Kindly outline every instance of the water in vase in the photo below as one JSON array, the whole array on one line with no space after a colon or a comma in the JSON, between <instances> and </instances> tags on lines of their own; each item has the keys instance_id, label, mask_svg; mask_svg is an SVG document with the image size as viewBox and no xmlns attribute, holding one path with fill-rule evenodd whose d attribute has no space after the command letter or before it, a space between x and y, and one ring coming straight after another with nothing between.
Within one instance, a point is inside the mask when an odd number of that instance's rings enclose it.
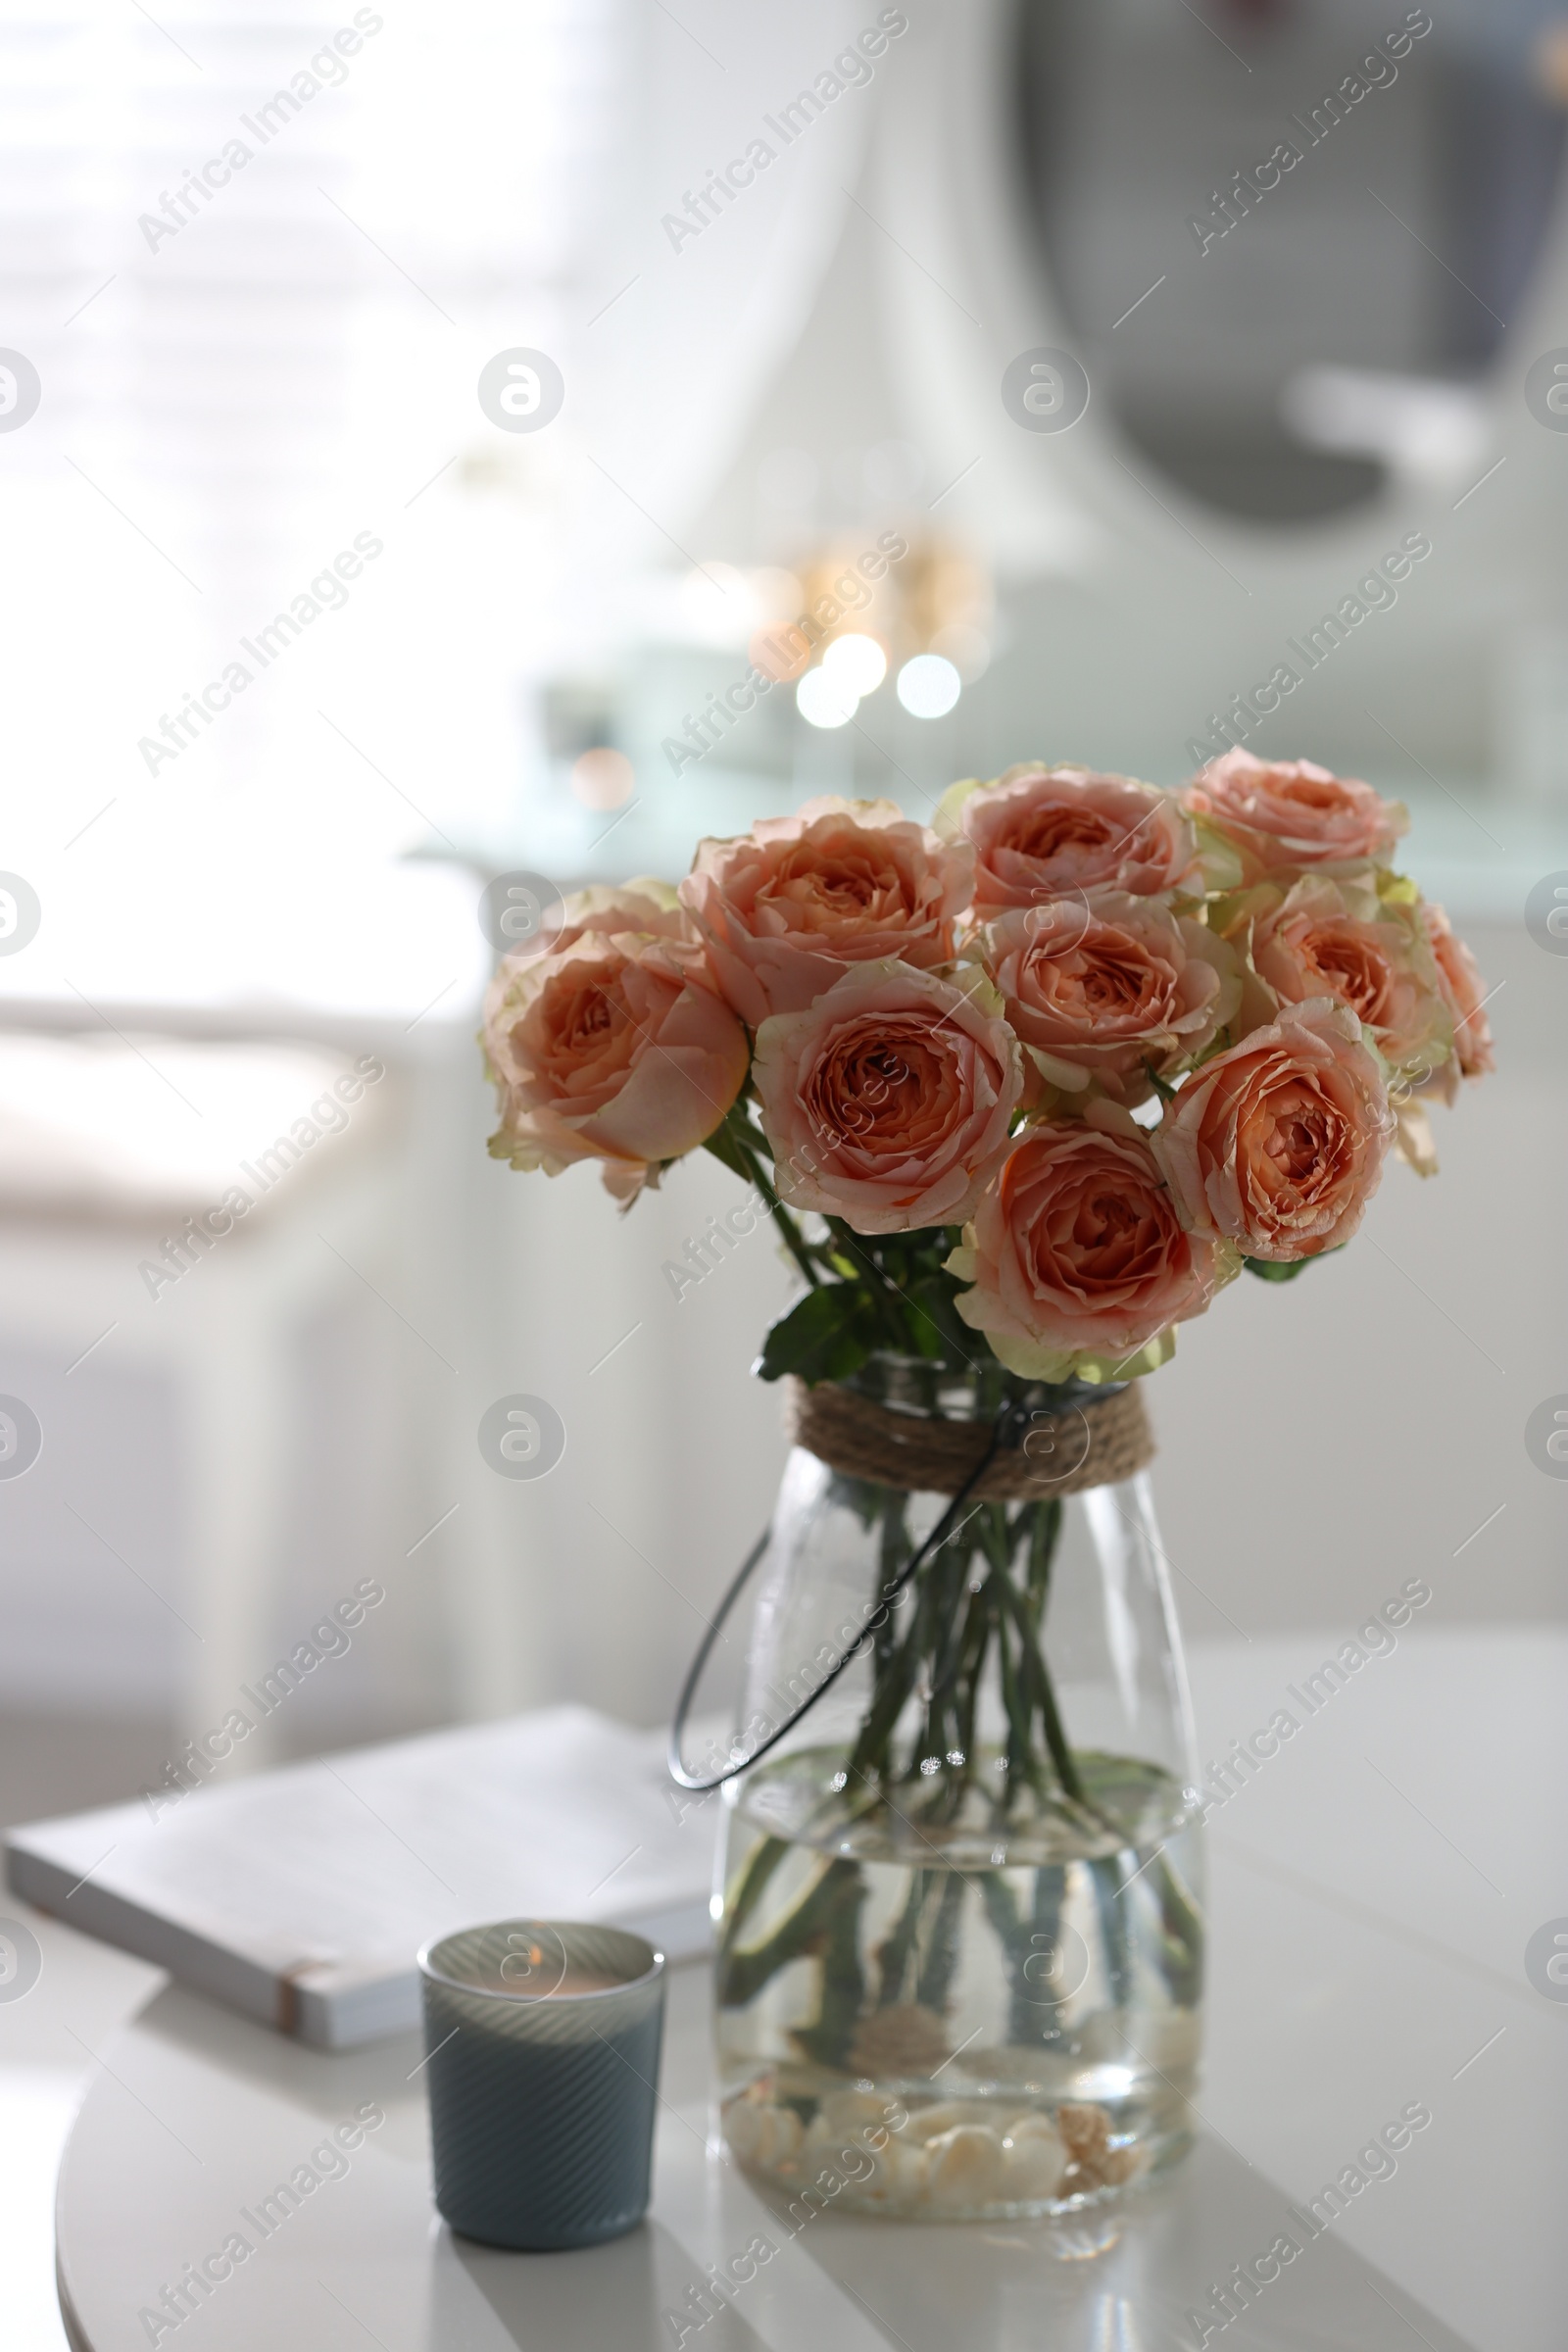
<instances>
[{"instance_id":1,"label":"water in vase","mask_svg":"<svg viewBox=\"0 0 1568 2352\"><path fill-rule=\"evenodd\" d=\"M945 1820L920 1789L858 1797L838 1747L801 1749L749 1775L730 1802L718 1970L718 2039L725 2137L738 2160L790 2193L830 2197L835 2206L966 2219L1030 2217L1102 2199L1175 2159L1188 2146L1198 2054L1201 1949L1199 1832L1175 1779L1151 1763L1092 1753L1079 1756L1083 1808L1036 1808L997 1829L1006 1759L999 1749L979 1758L962 1810Z\"/></svg>"}]
</instances>

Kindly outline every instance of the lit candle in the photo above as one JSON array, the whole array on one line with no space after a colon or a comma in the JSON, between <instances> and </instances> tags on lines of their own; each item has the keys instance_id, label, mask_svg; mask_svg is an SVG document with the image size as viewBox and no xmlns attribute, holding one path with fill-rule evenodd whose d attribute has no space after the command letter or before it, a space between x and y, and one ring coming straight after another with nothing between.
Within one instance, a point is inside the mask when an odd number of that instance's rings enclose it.
<instances>
[{"instance_id":1,"label":"lit candle","mask_svg":"<svg viewBox=\"0 0 1568 2352\"><path fill-rule=\"evenodd\" d=\"M429 1944L420 1954L436 2203L453 2230L483 2242L514 2249L544 2250L595 2244L633 2229L647 2208L663 2011L665 1960L642 1938L619 1929L519 1919L462 1931Z\"/></svg>"}]
</instances>

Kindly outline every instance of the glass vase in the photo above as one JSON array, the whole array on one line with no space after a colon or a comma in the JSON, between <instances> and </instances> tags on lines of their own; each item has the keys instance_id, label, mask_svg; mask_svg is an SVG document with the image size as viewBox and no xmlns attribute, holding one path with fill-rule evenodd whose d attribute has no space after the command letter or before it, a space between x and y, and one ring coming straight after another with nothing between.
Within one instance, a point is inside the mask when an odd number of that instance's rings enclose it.
<instances>
[{"instance_id":1,"label":"glass vase","mask_svg":"<svg viewBox=\"0 0 1568 2352\"><path fill-rule=\"evenodd\" d=\"M745 1743L754 1747L820 1690L822 1694L766 1756L726 1787L715 1999L723 2135L737 2160L797 2201L900 2217L1015 2220L1110 2200L1185 2152L1199 2055L1202 1960L1200 1826L1185 1791L1197 1781L1184 1660L1146 1474L1065 1494L1063 1431L1090 1420L1104 1389L1027 1387L993 1366L957 1383L908 1359L880 1357L847 1385L897 1412L989 1422L1004 1402L1035 1408L1045 1439L1022 1499L968 1501L846 1475L798 1445L783 1476L748 1653ZM956 1523L889 1605L884 1597L946 1512ZM870 1638L834 1680L833 1668L868 1624Z\"/></svg>"}]
</instances>

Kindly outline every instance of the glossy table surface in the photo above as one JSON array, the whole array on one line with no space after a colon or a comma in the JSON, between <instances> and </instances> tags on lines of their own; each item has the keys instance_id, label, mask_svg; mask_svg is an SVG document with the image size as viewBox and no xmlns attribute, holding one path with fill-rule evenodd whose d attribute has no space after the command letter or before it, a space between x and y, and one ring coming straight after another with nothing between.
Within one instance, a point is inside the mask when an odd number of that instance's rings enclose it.
<instances>
[{"instance_id":1,"label":"glossy table surface","mask_svg":"<svg viewBox=\"0 0 1568 2352\"><path fill-rule=\"evenodd\" d=\"M714 2345L947 2352L955 2345L1058 2344L1066 2352L1194 2341L1183 2320L1232 2265L1263 2255L1288 2223L1286 2195L1211 2134L1172 2179L1122 2215L1091 2215L1046 2228L913 2226L849 2219L763 2199L710 2144L705 1973L699 1966L674 1975L652 2212L642 2228L607 2248L566 2255L507 2256L455 2238L431 2210L417 2038L323 2060L172 1988L158 1995L117 2044L73 2134L60 2180L60 2284L69 2336L84 2352L124 2352L151 2341L327 2352L358 2338L392 2352L565 2352L569 2345L648 2352L685 2340ZM1226 2335L1243 2344L1382 2346L1397 2310L1437 2352L1453 2352L1464 2340L1326 2231ZM254 2251L172 2327L156 2307L237 2230ZM710 2267L725 2275L748 2248L756 2275L701 2328L693 2299ZM319 2149L320 2184L293 2209L262 2203ZM329 2145L336 2126L384 2115L346 2159Z\"/></svg>"},{"instance_id":2,"label":"glossy table surface","mask_svg":"<svg viewBox=\"0 0 1568 2352\"><path fill-rule=\"evenodd\" d=\"M1563 2174L1567 2009L1529 1981L1523 1953L1534 1931L1567 1908L1558 1809L1567 1641L1548 1632L1431 1629L1368 1669L1211 1823L1213 1945L1209 2047L1193 2158L1112 2214L1031 2228L895 2225L823 2213L803 2227L736 2173L711 2143L706 1971L673 1971L653 2205L646 2226L609 2249L544 2257L503 2256L456 2241L432 2212L419 2046L412 2039L323 2058L167 1985L98 2052L60 2175L57 2253L62 2305L77 2352L115 2352L187 2336L219 2352L378 2344L387 2352L762 2344L772 2347L1052 2347L1063 2352L1160 2352L1201 2340L1189 2316L1231 2270L1265 2253L1289 2219L1412 2101L1433 2121L1240 2317L1206 2340L1240 2346L1560 2352L1568 2266L1547 2204ZM145 2316L346 2118L372 2104L386 2119L176 2329ZM1322 1638L1290 1636L1198 1653L1200 1719L1242 1736L1325 1654ZM699 2328L702 2281L760 2237L771 2251L750 2283ZM0 2083L9 2014L0 2008Z\"/></svg>"}]
</instances>

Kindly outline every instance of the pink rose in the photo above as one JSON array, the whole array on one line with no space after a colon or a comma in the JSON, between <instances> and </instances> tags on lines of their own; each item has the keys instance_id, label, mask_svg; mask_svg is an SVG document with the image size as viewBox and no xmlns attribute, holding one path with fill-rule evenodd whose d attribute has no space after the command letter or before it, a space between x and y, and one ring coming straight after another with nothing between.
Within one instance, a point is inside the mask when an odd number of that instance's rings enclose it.
<instances>
[{"instance_id":1,"label":"pink rose","mask_svg":"<svg viewBox=\"0 0 1568 2352\"><path fill-rule=\"evenodd\" d=\"M591 885L568 896L554 906L541 905L522 892L511 894L522 903L502 912L500 928L510 936L514 922L518 932L509 959L517 964L568 947L585 932L646 932L693 943L696 935L672 886L647 876L619 885Z\"/></svg>"},{"instance_id":2,"label":"pink rose","mask_svg":"<svg viewBox=\"0 0 1568 2352\"><path fill-rule=\"evenodd\" d=\"M1007 1145L1010 1118L1023 1088L1019 1052L991 985L975 966L947 979L894 960L854 966L806 1010L771 1016L757 1033L754 1072L780 1196L790 1206L843 1217L858 1233L891 1233L960 1221L968 1213Z\"/></svg>"},{"instance_id":3,"label":"pink rose","mask_svg":"<svg viewBox=\"0 0 1568 2352\"><path fill-rule=\"evenodd\" d=\"M700 1145L718 1125L745 1084L750 1058L745 1030L714 990L699 948L675 935L597 928L595 917L610 910L568 900L568 942L543 955L506 958L486 994L483 1039L500 1104L500 1125L489 1150L517 1168L557 1173L575 1160L598 1157L608 1190L628 1201L664 1162ZM662 926L682 919L661 912ZM639 911L622 900L619 914Z\"/></svg>"},{"instance_id":4,"label":"pink rose","mask_svg":"<svg viewBox=\"0 0 1568 2352\"><path fill-rule=\"evenodd\" d=\"M1203 924L1175 916L1160 901L1109 892L1004 911L976 934L976 944L1002 994L1009 1022L1046 1080L1069 1091L1081 1091L1092 1077L1124 1102L1142 1101L1152 1091L1148 1069L1166 1076L1203 1051L1241 1004L1241 985L1235 952Z\"/></svg>"},{"instance_id":5,"label":"pink rose","mask_svg":"<svg viewBox=\"0 0 1568 2352\"><path fill-rule=\"evenodd\" d=\"M1026 1130L1015 1142L948 1267L970 1287L956 1301L962 1320L985 1334L1002 1363L1024 1378L1062 1379L1075 1370L1095 1378L1124 1377L1153 1368L1173 1350L1172 1326L1204 1311L1218 1284L1236 1271L1235 1255L1184 1229L1148 1138L1119 1107L1099 1101L1088 1105L1083 1123L1042 1125Z\"/></svg>"},{"instance_id":6,"label":"pink rose","mask_svg":"<svg viewBox=\"0 0 1568 2352\"><path fill-rule=\"evenodd\" d=\"M1185 1224L1200 1237L1233 1244L1247 1256L1289 1263L1340 1246L1353 1235L1379 1180L1395 1127L1378 1059L1364 1043L1354 1014L1326 997L1283 1008L1278 1019L1205 1064L1179 1092L1152 1140Z\"/></svg>"},{"instance_id":7,"label":"pink rose","mask_svg":"<svg viewBox=\"0 0 1568 2352\"><path fill-rule=\"evenodd\" d=\"M886 801L858 803L828 797L810 802L792 817L760 820L746 837L704 841L679 895L706 942L720 990L750 1027L757 1028L769 1014L802 1011L855 964L896 957L921 969L943 964L953 956L956 918L971 898L973 854L965 844L944 844Z\"/></svg>"},{"instance_id":8,"label":"pink rose","mask_svg":"<svg viewBox=\"0 0 1568 2352\"><path fill-rule=\"evenodd\" d=\"M1449 1059L1453 1027L1434 953L1419 908L1399 903L1380 905L1373 892L1315 875L1301 879L1286 892L1265 885L1254 894L1262 905L1251 925L1251 961L1279 1004L1298 1004L1327 995L1347 1005L1371 1032L1384 1058L1400 1073L1426 1072Z\"/></svg>"},{"instance_id":9,"label":"pink rose","mask_svg":"<svg viewBox=\"0 0 1568 2352\"><path fill-rule=\"evenodd\" d=\"M549 951L564 950L588 931L610 935L626 932L646 933L687 942L694 942L695 934L674 888L659 879L640 877L621 885L591 885L567 896L563 905L561 926L545 940Z\"/></svg>"},{"instance_id":10,"label":"pink rose","mask_svg":"<svg viewBox=\"0 0 1568 2352\"><path fill-rule=\"evenodd\" d=\"M1175 797L1146 784L1070 765L1048 767L1030 763L1009 768L996 783L949 799L976 854L975 906L979 913L1090 892L1113 889L1145 897L1180 889L1201 892L1196 832Z\"/></svg>"},{"instance_id":11,"label":"pink rose","mask_svg":"<svg viewBox=\"0 0 1568 2352\"><path fill-rule=\"evenodd\" d=\"M1408 828L1408 814L1400 804L1386 802L1364 781L1342 778L1308 760L1267 762L1239 747L1201 767L1183 798L1192 813L1212 822L1244 852L1250 880L1285 868L1304 868L1368 859L1387 861L1396 841Z\"/></svg>"},{"instance_id":12,"label":"pink rose","mask_svg":"<svg viewBox=\"0 0 1568 2352\"><path fill-rule=\"evenodd\" d=\"M1456 1097L1459 1078L1477 1078L1494 1071L1494 1040L1484 1011L1485 986L1469 948L1452 930L1444 908L1427 904L1421 909L1446 1004L1453 1020L1454 1054L1438 1075L1449 1102Z\"/></svg>"}]
</instances>

